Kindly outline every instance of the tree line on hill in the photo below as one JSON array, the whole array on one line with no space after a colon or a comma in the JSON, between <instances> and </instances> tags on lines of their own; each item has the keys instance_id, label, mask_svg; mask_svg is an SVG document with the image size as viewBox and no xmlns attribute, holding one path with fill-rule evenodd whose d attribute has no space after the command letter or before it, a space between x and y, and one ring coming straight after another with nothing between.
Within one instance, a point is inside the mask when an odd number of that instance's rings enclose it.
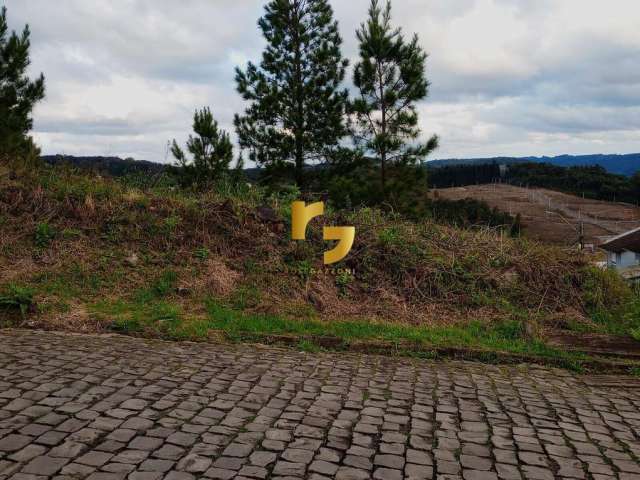
<instances>
[{"instance_id":1,"label":"tree line on hill","mask_svg":"<svg viewBox=\"0 0 640 480\"><path fill-rule=\"evenodd\" d=\"M349 64L341 52L342 41L332 8L327 0L273 0L267 4L258 25L266 44L261 61L236 70L237 90L246 103L246 108L235 116L234 123L242 152L235 166L242 168L245 155L264 170L261 181L275 188L293 184L303 192L326 192L336 206L359 205L387 205L396 210L415 213L415 205L425 204L427 185L422 162L438 145L437 136L421 142L416 103L428 96L429 84L425 74L427 55L419 44L417 34L408 39L392 23L390 2L383 5L377 0L371 1L367 17L355 34L359 42L359 58L351 71L355 94L352 99L344 84ZM233 148L228 133L220 129L210 110L206 107L195 112L192 135L185 146L188 154L173 140L172 151L184 183L199 186L215 181L228 172L233 160Z\"/></svg>"},{"instance_id":2,"label":"tree line on hill","mask_svg":"<svg viewBox=\"0 0 640 480\"><path fill-rule=\"evenodd\" d=\"M519 163L545 163L565 167L598 165L604 167L608 172L628 176L632 176L637 172L640 167L640 153L632 153L630 154L602 154L580 155L567 155L535 157L536 156L522 157L507 157L503 156L499 157L454 159L448 159L432 160L428 162L429 167L457 166L462 165L485 165L495 163L509 165Z\"/></svg>"},{"instance_id":3,"label":"tree line on hill","mask_svg":"<svg viewBox=\"0 0 640 480\"><path fill-rule=\"evenodd\" d=\"M455 223L499 223L509 219L487 210L483 204L447 204L445 200L429 200L424 159L439 146L436 135L422 142L416 104L428 96L429 84L426 74L427 55L420 45L417 34L407 38L392 22L390 1L371 0L367 18L356 32L360 55L352 70L353 99L344 85L349 64L341 53L342 39L329 0L270 0L258 25L266 44L261 61L236 70L237 89L247 107L235 116L234 123L241 151L236 157L229 133L220 128L209 106L195 111L192 132L184 148L172 141L171 150L176 162L168 171L180 187L198 190L210 188L214 183L242 180L245 154L262 169L259 181L276 191L297 188L303 196L311 196L312 192L327 194L336 207L375 206L390 209L414 218L451 216ZM33 122L31 115L34 105L45 97L44 75L33 80L28 77L30 34L28 26L19 34L9 32L6 17L7 10L4 6L0 12L0 159L11 157L36 158L40 153L29 135ZM118 172L144 173L145 168L138 169L126 161L122 164L105 159ZM55 157L47 159L53 164L61 159Z\"/></svg>"},{"instance_id":4,"label":"tree line on hill","mask_svg":"<svg viewBox=\"0 0 640 480\"><path fill-rule=\"evenodd\" d=\"M194 113L192 134L183 148L173 141L171 148L177 167L173 171L183 186L202 189L229 176L234 157L239 170L246 156L265 170L262 181L275 187L293 184L305 192L336 190L336 185L357 187L365 179L369 184L354 194L356 202L402 209L426 194L426 180L419 165L438 145L437 136L421 142L416 103L428 96L429 84L425 73L427 57L416 34L408 38L391 21L391 3L371 0L368 16L355 33L359 42L359 59L352 68L353 99L345 85L349 63L342 53L342 38L329 0L270 0L257 24L266 44L260 61L235 70L237 88L247 107L235 116L234 123L241 151L236 157L229 133L220 128L211 109L205 106ZM28 135L33 124L31 114L34 104L44 97L44 76L31 81L27 75L30 42L28 26L21 34L9 33L6 17L7 8L3 6L0 18L0 109L0 141L3 155L27 155L38 151ZM321 173L307 167L319 164L326 166Z\"/></svg>"},{"instance_id":5,"label":"tree line on hill","mask_svg":"<svg viewBox=\"0 0 640 480\"><path fill-rule=\"evenodd\" d=\"M167 172L167 165L143 160L136 160L132 158L127 158L96 156L89 156L46 155L39 157L43 162L52 166L59 165L68 166L79 169L92 171L98 174L116 177L122 177L135 174L156 175Z\"/></svg>"},{"instance_id":6,"label":"tree line on hill","mask_svg":"<svg viewBox=\"0 0 640 480\"><path fill-rule=\"evenodd\" d=\"M610 173L602 166L579 166L565 167L544 163L531 163L510 164L506 165L497 163L447 166L429 169L430 186L437 188L457 187L480 184L485 184L499 181L515 185L524 186L546 188L598 200L627 202L637 204L640 200L640 170L632 177Z\"/></svg>"}]
</instances>

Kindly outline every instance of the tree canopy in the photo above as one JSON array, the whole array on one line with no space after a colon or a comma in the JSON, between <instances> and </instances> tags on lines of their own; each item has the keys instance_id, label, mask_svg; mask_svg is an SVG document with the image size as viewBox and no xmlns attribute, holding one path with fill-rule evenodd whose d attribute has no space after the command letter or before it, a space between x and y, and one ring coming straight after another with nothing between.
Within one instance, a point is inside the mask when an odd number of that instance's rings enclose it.
<instances>
[{"instance_id":1,"label":"tree canopy","mask_svg":"<svg viewBox=\"0 0 640 480\"><path fill-rule=\"evenodd\" d=\"M6 6L0 10L0 155L22 155L37 151L32 140L28 135L33 126L32 111L36 103L45 97L45 82L42 74L33 81L25 74L30 63L30 31L27 24L20 35L14 31L9 35Z\"/></svg>"},{"instance_id":2,"label":"tree canopy","mask_svg":"<svg viewBox=\"0 0 640 480\"><path fill-rule=\"evenodd\" d=\"M429 84L425 72L427 55L420 46L417 34L408 42L404 37L400 28L394 28L391 23L391 5L388 1L383 9L378 0L372 0L369 10L369 17L357 32L360 59L354 69L354 83L358 93L352 105L354 140L367 152L371 152L379 163L382 192L386 197L388 164L414 165L423 159L438 146L438 138L434 136L424 143L419 141L420 132L416 103L428 95Z\"/></svg>"},{"instance_id":3,"label":"tree canopy","mask_svg":"<svg viewBox=\"0 0 640 480\"><path fill-rule=\"evenodd\" d=\"M293 168L296 180L301 186L305 181L305 165L322 161L335 150L346 133L344 115L348 94L341 86L347 65L341 54L341 39L331 6L327 0L272 0L265 6L265 14L259 21L259 27L267 43L260 66L249 63L245 71L236 68L237 90L250 104L242 115L236 115L235 122L241 148L249 150L249 158L261 165L273 168Z\"/></svg>"},{"instance_id":4,"label":"tree canopy","mask_svg":"<svg viewBox=\"0 0 640 480\"><path fill-rule=\"evenodd\" d=\"M206 107L194 113L193 129L195 136L190 134L187 144L187 150L193 156L190 160L174 139L172 144L171 151L181 169L181 177L186 183L203 185L217 179L228 170L233 157L233 146L230 140L228 133L220 129L209 108Z\"/></svg>"}]
</instances>

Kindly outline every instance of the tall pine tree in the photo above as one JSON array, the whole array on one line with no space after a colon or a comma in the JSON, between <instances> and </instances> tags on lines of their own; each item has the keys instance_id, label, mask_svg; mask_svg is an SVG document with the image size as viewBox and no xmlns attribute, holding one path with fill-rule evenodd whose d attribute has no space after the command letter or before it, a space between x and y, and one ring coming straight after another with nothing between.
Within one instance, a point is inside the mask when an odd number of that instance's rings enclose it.
<instances>
[{"instance_id":1,"label":"tall pine tree","mask_svg":"<svg viewBox=\"0 0 640 480\"><path fill-rule=\"evenodd\" d=\"M246 72L236 68L237 91L251 104L242 115L236 115L235 123L241 146L249 151L249 158L261 165L278 168L293 166L297 183L302 186L305 182L304 168L306 164L321 161L336 148L346 132L343 120L348 94L341 86L347 65L341 54L341 39L332 9L327 0L271 0L265 8L265 13L258 23L267 44L259 67L249 62Z\"/></svg>"},{"instance_id":2,"label":"tall pine tree","mask_svg":"<svg viewBox=\"0 0 640 480\"><path fill-rule=\"evenodd\" d=\"M11 155L24 155L37 151L28 133L32 129L33 123L31 113L35 104L45 97L44 75L33 81L28 78L26 71L30 63L29 53L30 45L30 29L27 25L19 36L15 31L8 35L7 12L6 6L1 8L0 15L0 157Z\"/></svg>"},{"instance_id":3,"label":"tall pine tree","mask_svg":"<svg viewBox=\"0 0 640 480\"><path fill-rule=\"evenodd\" d=\"M354 139L366 152L373 153L380 166L380 179L383 197L387 197L388 170L390 164L399 166L404 171L417 171L401 167L416 165L438 146L438 139L435 135L425 143L417 142L420 133L416 103L427 96L429 84L425 75L426 54L419 45L417 35L407 42L399 29L391 27L391 5L389 1L383 10L377 0L372 0L368 19L356 33L360 44L360 59L354 69L354 83L359 94L352 104Z\"/></svg>"}]
</instances>

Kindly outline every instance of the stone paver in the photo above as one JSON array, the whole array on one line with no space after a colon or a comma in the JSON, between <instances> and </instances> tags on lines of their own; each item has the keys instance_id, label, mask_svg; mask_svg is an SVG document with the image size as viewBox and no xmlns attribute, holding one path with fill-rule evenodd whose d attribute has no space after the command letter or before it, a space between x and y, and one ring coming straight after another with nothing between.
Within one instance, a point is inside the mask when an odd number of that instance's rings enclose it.
<instances>
[{"instance_id":1,"label":"stone paver","mask_svg":"<svg viewBox=\"0 0 640 480\"><path fill-rule=\"evenodd\" d=\"M86 479L95 480L295 479L468 480L607 479L640 480L640 389L634 379L607 377L606 381L536 366L495 366L461 362L441 362L347 354L310 354L275 348L154 342L118 336L84 336L9 330L0 332L0 480Z\"/></svg>"}]
</instances>

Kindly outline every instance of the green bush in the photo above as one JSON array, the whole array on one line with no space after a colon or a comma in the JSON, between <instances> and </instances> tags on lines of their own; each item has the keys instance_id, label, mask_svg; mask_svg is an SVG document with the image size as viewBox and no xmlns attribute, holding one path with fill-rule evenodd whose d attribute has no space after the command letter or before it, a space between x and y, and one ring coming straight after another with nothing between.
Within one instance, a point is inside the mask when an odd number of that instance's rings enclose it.
<instances>
[{"instance_id":1,"label":"green bush","mask_svg":"<svg viewBox=\"0 0 640 480\"><path fill-rule=\"evenodd\" d=\"M392 246L402 240L400 233L396 227L389 227L380 231L378 235L378 239L381 244L386 247Z\"/></svg>"},{"instance_id":2,"label":"green bush","mask_svg":"<svg viewBox=\"0 0 640 480\"><path fill-rule=\"evenodd\" d=\"M603 311L613 311L628 303L632 298L633 294L631 289L621 276L614 270L608 269L604 270L596 267L588 267L583 272L583 297L587 310L592 312Z\"/></svg>"},{"instance_id":3,"label":"green bush","mask_svg":"<svg viewBox=\"0 0 640 480\"><path fill-rule=\"evenodd\" d=\"M640 341L640 291L635 291L636 294L634 298L629 304L624 315L624 322L632 326L631 330L631 334L635 339Z\"/></svg>"},{"instance_id":4,"label":"green bush","mask_svg":"<svg viewBox=\"0 0 640 480\"><path fill-rule=\"evenodd\" d=\"M45 222L40 222L36 227L34 235L35 242L37 246L41 248L45 248L49 246L51 242L55 237L56 233L52 226Z\"/></svg>"},{"instance_id":5,"label":"green bush","mask_svg":"<svg viewBox=\"0 0 640 480\"><path fill-rule=\"evenodd\" d=\"M164 219L163 226L162 228L165 235L169 236L173 235L182 221L181 217L177 215L172 215Z\"/></svg>"},{"instance_id":6,"label":"green bush","mask_svg":"<svg viewBox=\"0 0 640 480\"><path fill-rule=\"evenodd\" d=\"M201 248L196 249L194 253L194 257L202 261L203 261L207 260L210 256L210 251L208 248L204 247L199 247Z\"/></svg>"},{"instance_id":7,"label":"green bush","mask_svg":"<svg viewBox=\"0 0 640 480\"><path fill-rule=\"evenodd\" d=\"M33 292L31 289L11 284L8 287L4 293L0 294L0 310L18 310L21 314L24 317L34 305Z\"/></svg>"},{"instance_id":8,"label":"green bush","mask_svg":"<svg viewBox=\"0 0 640 480\"><path fill-rule=\"evenodd\" d=\"M348 292L348 287L352 284L354 280L354 276L350 272L345 270L346 271L340 271L335 277L335 283L339 290L341 296L346 296Z\"/></svg>"},{"instance_id":9,"label":"green bush","mask_svg":"<svg viewBox=\"0 0 640 480\"><path fill-rule=\"evenodd\" d=\"M584 299L587 310L601 332L619 335L630 335L640 341L640 292L631 288L615 270L603 270L596 268L590 268L585 271L584 290Z\"/></svg>"}]
</instances>

